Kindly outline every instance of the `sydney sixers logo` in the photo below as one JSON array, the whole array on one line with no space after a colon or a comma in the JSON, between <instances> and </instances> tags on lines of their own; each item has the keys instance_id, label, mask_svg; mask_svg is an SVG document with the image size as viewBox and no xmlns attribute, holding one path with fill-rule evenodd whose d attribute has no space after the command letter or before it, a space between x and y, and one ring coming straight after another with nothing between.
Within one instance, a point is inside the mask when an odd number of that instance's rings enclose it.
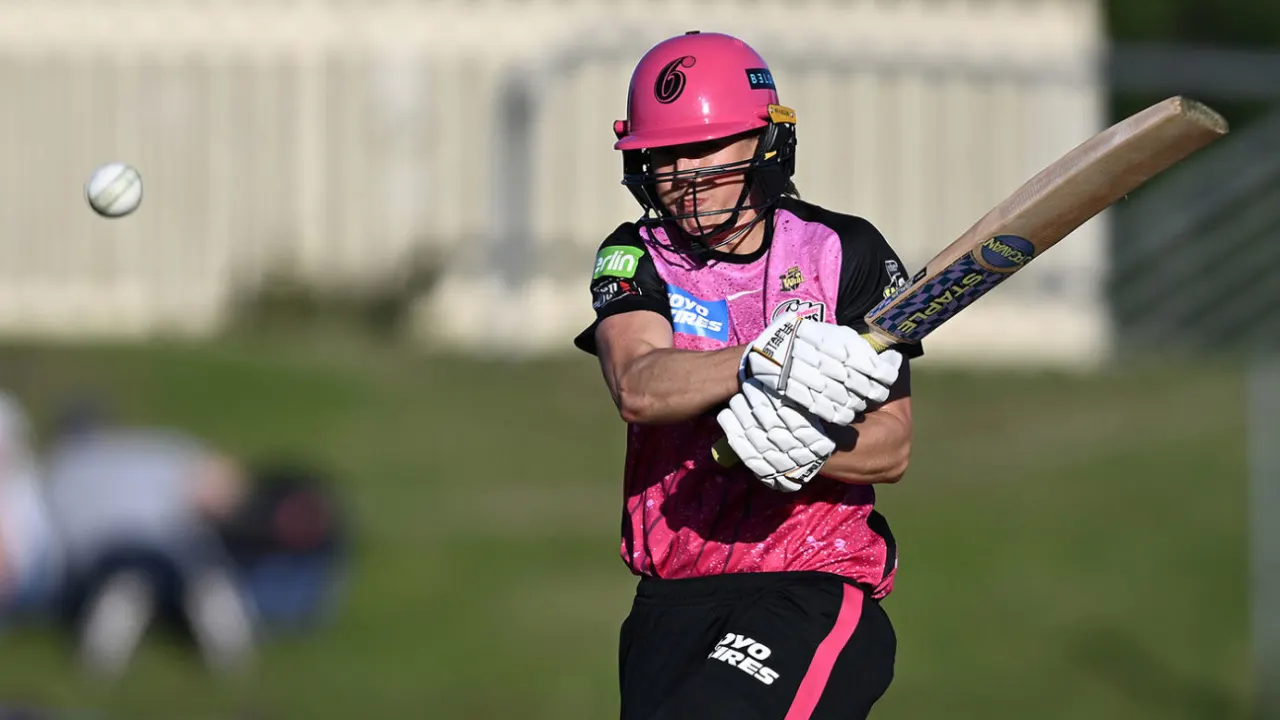
<instances>
[{"instance_id":1,"label":"sydney sixers logo","mask_svg":"<svg viewBox=\"0 0 1280 720\"><path fill-rule=\"evenodd\" d=\"M800 317L821 322L825 321L825 313L826 307L824 303L798 299L792 299L783 302L776 307L770 321L775 321L788 313L795 313Z\"/></svg>"},{"instance_id":2,"label":"sydney sixers logo","mask_svg":"<svg viewBox=\"0 0 1280 720\"><path fill-rule=\"evenodd\" d=\"M657 101L664 104L668 104L678 99L686 87L687 79L681 68L692 68L696 63L696 59L692 56L682 56L666 64L660 71L655 81L654 88L654 96Z\"/></svg>"}]
</instances>

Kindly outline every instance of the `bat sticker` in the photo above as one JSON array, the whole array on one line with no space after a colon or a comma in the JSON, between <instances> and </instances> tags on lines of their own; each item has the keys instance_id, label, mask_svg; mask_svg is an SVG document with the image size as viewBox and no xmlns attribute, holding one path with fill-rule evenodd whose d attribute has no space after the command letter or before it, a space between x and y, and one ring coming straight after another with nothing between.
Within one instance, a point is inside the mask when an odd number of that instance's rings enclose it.
<instances>
[{"instance_id":1,"label":"bat sticker","mask_svg":"<svg viewBox=\"0 0 1280 720\"><path fill-rule=\"evenodd\" d=\"M990 271L976 260L972 252L962 256L894 308L875 320L874 325L891 336L910 342L918 342L933 330L1007 277L1005 273ZM892 296L881 301L881 306L892 302L897 296Z\"/></svg>"},{"instance_id":2,"label":"bat sticker","mask_svg":"<svg viewBox=\"0 0 1280 720\"><path fill-rule=\"evenodd\" d=\"M1010 273L1015 272L1033 259L1035 254L1035 247L1027 240L1018 236L1004 234L990 238L974 251L973 256L982 266L995 272Z\"/></svg>"}]
</instances>

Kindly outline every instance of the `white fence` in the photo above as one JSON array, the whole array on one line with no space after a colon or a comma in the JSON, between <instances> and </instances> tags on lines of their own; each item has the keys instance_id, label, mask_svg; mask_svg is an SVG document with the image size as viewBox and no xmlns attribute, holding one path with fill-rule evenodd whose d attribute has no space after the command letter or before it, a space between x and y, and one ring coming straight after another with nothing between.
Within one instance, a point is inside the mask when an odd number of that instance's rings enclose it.
<instances>
[{"instance_id":1,"label":"white fence","mask_svg":"<svg viewBox=\"0 0 1280 720\"><path fill-rule=\"evenodd\" d=\"M455 251L456 268L420 313L424 331L449 344L543 351L567 349L569 336L591 316L583 276L601 236L637 211L619 179L610 123L624 111L629 68L649 44L689 28L737 33L771 58L784 100L800 117L799 186L807 199L870 218L915 267L1035 171L1103 125L1103 89L1094 63L1103 42L1097 6L1084 0L973 3L957 0L898 2L642 0L467 0L290 2L125 0L114 3L19 0L0 5L0 81L9 92L0 114L0 143L7 161L0 182L7 201L0 209L0 330L40 334L133 334L216 331L238 283L254 281L270 263L288 262L315 279L339 282L374 279L394 271L415 247L431 245ZM931 357L960 359L991 351L1020 360L1101 355L1108 343L1101 298L1106 224L1096 221L944 329L931 341ZM136 164L147 182L143 209L122 221L100 220L84 206L80 188L91 167L116 158ZM522 127L532 144L528 177L508 177L514 160L494 156L498 129L517 127L499 112L503 84L517 77L536 84L534 112ZM495 266L514 244L529 251L530 281L524 288L499 281ZM501 202L519 188L528 188L529 218L513 220Z\"/></svg>"}]
</instances>

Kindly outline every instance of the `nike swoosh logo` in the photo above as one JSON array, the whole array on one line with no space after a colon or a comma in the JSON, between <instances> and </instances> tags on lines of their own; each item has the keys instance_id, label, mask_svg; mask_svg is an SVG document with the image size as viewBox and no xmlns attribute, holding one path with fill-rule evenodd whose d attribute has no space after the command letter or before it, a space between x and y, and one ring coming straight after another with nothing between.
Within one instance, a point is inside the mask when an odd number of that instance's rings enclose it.
<instances>
[{"instance_id":1,"label":"nike swoosh logo","mask_svg":"<svg viewBox=\"0 0 1280 720\"><path fill-rule=\"evenodd\" d=\"M754 289L740 292L727 296L726 300L734 300L740 297L761 292L761 289Z\"/></svg>"}]
</instances>

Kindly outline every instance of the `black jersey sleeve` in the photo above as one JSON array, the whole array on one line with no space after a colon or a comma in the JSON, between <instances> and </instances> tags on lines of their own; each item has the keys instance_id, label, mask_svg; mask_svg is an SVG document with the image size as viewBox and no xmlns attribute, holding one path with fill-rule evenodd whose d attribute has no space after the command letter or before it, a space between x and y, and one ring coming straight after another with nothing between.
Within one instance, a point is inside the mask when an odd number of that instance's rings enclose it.
<instances>
[{"instance_id":1,"label":"black jersey sleeve","mask_svg":"<svg viewBox=\"0 0 1280 720\"><path fill-rule=\"evenodd\" d=\"M601 245L596 255L589 286L596 317L592 323L575 337L574 343L577 348L594 355L597 351L595 332L601 320L613 315L637 311L653 311L671 321L670 308L665 286L635 224L623 223Z\"/></svg>"},{"instance_id":2,"label":"black jersey sleeve","mask_svg":"<svg viewBox=\"0 0 1280 720\"><path fill-rule=\"evenodd\" d=\"M848 216L838 216L838 221L832 224L840 237L842 249L841 272L837 301L836 318L838 323L864 332L869 328L864 317L883 300L909 284L909 275L901 260L885 238L873 224L863 218ZM917 357L923 354L922 344L910 344L900 349L905 357Z\"/></svg>"}]
</instances>

